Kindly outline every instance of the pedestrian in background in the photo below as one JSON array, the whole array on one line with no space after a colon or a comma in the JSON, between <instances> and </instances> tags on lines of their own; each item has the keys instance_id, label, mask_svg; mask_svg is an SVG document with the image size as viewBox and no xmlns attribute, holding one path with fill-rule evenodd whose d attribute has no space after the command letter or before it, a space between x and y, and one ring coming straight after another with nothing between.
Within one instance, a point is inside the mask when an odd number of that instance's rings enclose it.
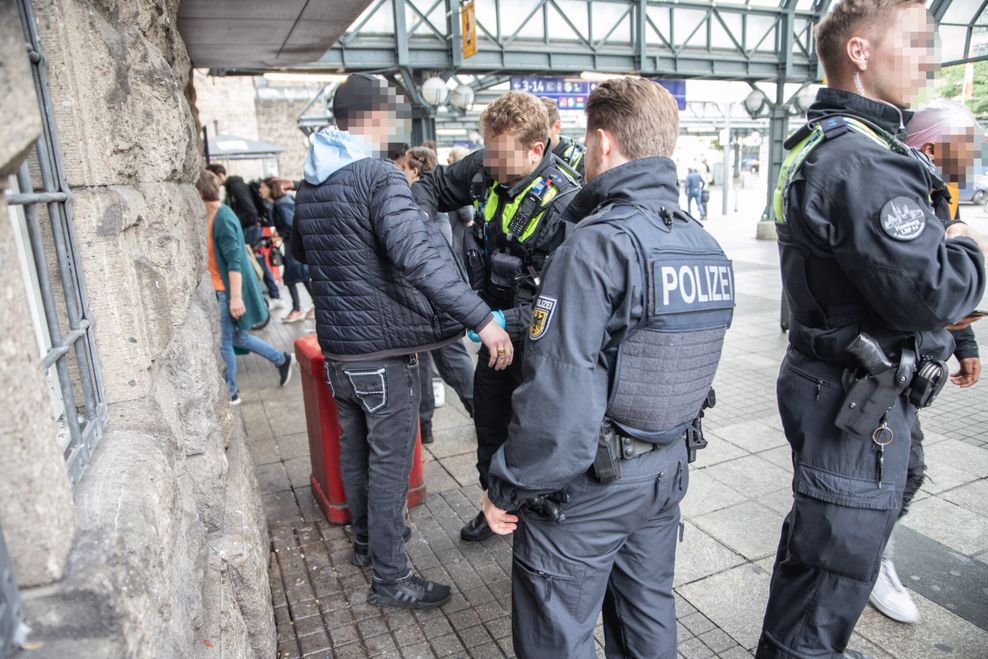
<instances>
[{"instance_id":1,"label":"pedestrian in background","mask_svg":"<svg viewBox=\"0 0 988 659\"><path fill-rule=\"evenodd\" d=\"M257 279L251 270L239 220L230 208L220 202L220 186L218 178L210 171L204 169L197 182L197 188L207 210L207 244L208 268L219 306L220 328L220 353L226 366L225 377L232 405L239 405L241 401L236 380L237 368L234 347L258 354L268 360L277 368L280 386L285 386L291 378L293 358L291 354L277 350L262 340L246 333L251 327L266 320L268 316Z\"/></svg>"}]
</instances>

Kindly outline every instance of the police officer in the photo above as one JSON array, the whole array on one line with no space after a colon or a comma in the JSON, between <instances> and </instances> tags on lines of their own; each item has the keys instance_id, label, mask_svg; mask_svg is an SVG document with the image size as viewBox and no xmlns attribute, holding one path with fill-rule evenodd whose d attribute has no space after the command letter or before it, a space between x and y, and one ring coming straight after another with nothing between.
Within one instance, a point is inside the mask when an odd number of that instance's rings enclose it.
<instances>
[{"instance_id":1,"label":"police officer","mask_svg":"<svg viewBox=\"0 0 988 659\"><path fill-rule=\"evenodd\" d=\"M479 117L486 147L447 167L437 167L412 187L413 195L421 210L430 217L438 211L452 212L471 203L476 211L472 232L466 237L465 264L472 285L499 316L517 351L531 322L534 299L546 258L563 241L565 229L559 217L578 189L576 181L547 148L548 117L544 107L534 95L512 90L492 103ZM487 366L487 352L483 347L474 377L474 418L478 442L477 465L482 488L486 490L490 458L505 440L512 407L512 394L521 380L521 354L516 356L513 367L501 372ZM480 513L460 531L463 541L482 541L493 535Z\"/></svg>"},{"instance_id":2,"label":"police officer","mask_svg":"<svg viewBox=\"0 0 988 659\"><path fill-rule=\"evenodd\" d=\"M897 140L910 116L904 109L933 66L933 24L921 1L844 0L817 26L817 50L831 86L820 91L808 115L809 123L786 143L791 150L776 187L775 208L784 288L793 315L789 348L778 377L779 409L795 465L793 507L783 524L757 657L836 657L842 654L876 580L880 559L902 502L916 405L926 405L947 371L938 361L949 357L954 342L944 327L965 317L980 300L985 285L984 255L971 229L959 224L945 229L929 207L932 174L927 163Z\"/></svg>"},{"instance_id":3,"label":"police officer","mask_svg":"<svg viewBox=\"0 0 988 659\"><path fill-rule=\"evenodd\" d=\"M490 473L490 487L480 502L492 529L500 534L515 531L512 577L513 648L519 657L594 658L594 625L603 605L607 656L676 657L676 626L672 586L681 502L688 486L686 432L708 395L734 308L734 271L716 241L693 219L679 209L676 165L671 159L679 128L675 99L656 82L629 78L606 81L591 93L587 105L587 185L566 210L567 219L581 223L552 256L534 309L526 350L524 382L514 396L515 413L505 445L495 454Z\"/></svg>"},{"instance_id":4,"label":"police officer","mask_svg":"<svg viewBox=\"0 0 988 659\"><path fill-rule=\"evenodd\" d=\"M556 102L549 98L540 97L548 112L550 125L549 137L551 151L574 171L579 181L583 182L585 171L585 148L571 139L561 134L561 116Z\"/></svg>"}]
</instances>

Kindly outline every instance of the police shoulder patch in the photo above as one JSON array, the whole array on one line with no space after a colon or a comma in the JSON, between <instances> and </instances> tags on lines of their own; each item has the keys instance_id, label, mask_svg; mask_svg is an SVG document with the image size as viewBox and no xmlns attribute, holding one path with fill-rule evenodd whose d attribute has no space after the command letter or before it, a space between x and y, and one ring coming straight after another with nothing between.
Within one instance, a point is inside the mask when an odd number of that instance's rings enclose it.
<instances>
[{"instance_id":1,"label":"police shoulder patch","mask_svg":"<svg viewBox=\"0 0 988 659\"><path fill-rule=\"evenodd\" d=\"M557 300L553 298L545 296L538 297L533 306L533 311L532 322L530 330L530 336L531 340L536 341L542 338L548 330L555 309L557 305Z\"/></svg>"},{"instance_id":2,"label":"police shoulder patch","mask_svg":"<svg viewBox=\"0 0 988 659\"><path fill-rule=\"evenodd\" d=\"M926 214L917 202L910 198L899 196L888 201L881 209L880 218L882 228L886 234L896 240L903 241L911 241L917 238L923 233L926 223Z\"/></svg>"}]
</instances>

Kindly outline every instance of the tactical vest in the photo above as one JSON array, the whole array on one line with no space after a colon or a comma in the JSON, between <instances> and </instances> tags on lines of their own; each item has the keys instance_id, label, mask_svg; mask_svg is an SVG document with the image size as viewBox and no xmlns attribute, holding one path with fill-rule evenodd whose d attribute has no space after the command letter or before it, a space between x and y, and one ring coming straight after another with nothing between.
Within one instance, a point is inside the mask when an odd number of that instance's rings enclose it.
<instances>
[{"instance_id":1,"label":"tactical vest","mask_svg":"<svg viewBox=\"0 0 988 659\"><path fill-rule=\"evenodd\" d=\"M558 155L574 172L578 171L578 167L583 160L585 155L585 148L574 142L569 142Z\"/></svg>"},{"instance_id":2,"label":"tactical vest","mask_svg":"<svg viewBox=\"0 0 988 659\"><path fill-rule=\"evenodd\" d=\"M642 319L619 342L606 416L624 433L641 440L661 444L679 441L690 422L697 417L711 387L721 355L725 334L731 323L735 304L735 282L732 264L716 241L697 221L679 209L664 212L661 219L638 207L631 216L603 219L629 234L635 244L642 270L645 293Z\"/></svg>"},{"instance_id":3,"label":"tactical vest","mask_svg":"<svg viewBox=\"0 0 988 659\"><path fill-rule=\"evenodd\" d=\"M547 240L557 231L560 215L550 215L549 211L554 201L579 189L575 181L559 170L534 177L532 181L509 201L496 181L485 186L481 178L473 181L475 218L474 231L475 244L467 246L467 268L471 284L477 290L484 292L489 303L503 304L512 307L533 297L540 283L539 279L546 255L562 241L547 245ZM557 173L574 187L564 192L551 176Z\"/></svg>"}]
</instances>

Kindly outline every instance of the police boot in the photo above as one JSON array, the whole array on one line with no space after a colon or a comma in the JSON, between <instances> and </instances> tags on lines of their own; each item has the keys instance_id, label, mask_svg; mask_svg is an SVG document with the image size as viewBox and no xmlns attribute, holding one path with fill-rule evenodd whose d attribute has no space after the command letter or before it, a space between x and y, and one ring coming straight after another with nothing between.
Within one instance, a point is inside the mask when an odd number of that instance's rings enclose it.
<instances>
[{"instance_id":1,"label":"police boot","mask_svg":"<svg viewBox=\"0 0 988 659\"><path fill-rule=\"evenodd\" d=\"M482 511L478 515L463 527L460 534L462 540L466 542L481 542L491 537L495 534L490 528Z\"/></svg>"}]
</instances>

